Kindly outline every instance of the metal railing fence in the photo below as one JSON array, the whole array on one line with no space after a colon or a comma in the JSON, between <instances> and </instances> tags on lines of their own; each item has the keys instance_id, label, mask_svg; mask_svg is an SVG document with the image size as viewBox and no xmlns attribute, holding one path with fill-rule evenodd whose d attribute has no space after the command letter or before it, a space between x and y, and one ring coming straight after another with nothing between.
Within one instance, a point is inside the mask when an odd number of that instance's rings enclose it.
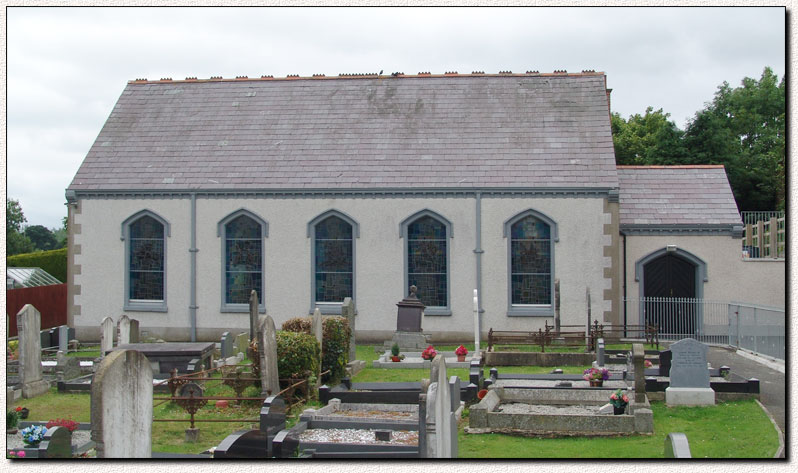
<instances>
[{"instance_id":1,"label":"metal railing fence","mask_svg":"<svg viewBox=\"0 0 798 473\"><path fill-rule=\"evenodd\" d=\"M759 306L734 302L728 304L729 332L729 345L748 350L783 360L785 359L785 309Z\"/></svg>"}]
</instances>

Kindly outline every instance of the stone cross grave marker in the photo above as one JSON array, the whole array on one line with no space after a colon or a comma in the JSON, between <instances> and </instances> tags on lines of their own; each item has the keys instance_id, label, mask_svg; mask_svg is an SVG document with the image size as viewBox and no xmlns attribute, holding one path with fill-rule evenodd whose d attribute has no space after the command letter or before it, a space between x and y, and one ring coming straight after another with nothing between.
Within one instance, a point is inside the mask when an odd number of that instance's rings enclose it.
<instances>
[{"instance_id":1,"label":"stone cross grave marker","mask_svg":"<svg viewBox=\"0 0 798 473\"><path fill-rule=\"evenodd\" d=\"M31 304L26 304L17 314L17 321L19 361L19 375L22 386L22 394L24 398L31 398L46 393L50 385L42 378L41 351L41 339L40 334L41 316L38 310Z\"/></svg>"},{"instance_id":2,"label":"stone cross grave marker","mask_svg":"<svg viewBox=\"0 0 798 473\"><path fill-rule=\"evenodd\" d=\"M702 343L692 338L686 338L670 345L672 355L669 386L666 390L666 405L687 405L691 406L706 405L714 405L714 391L710 386L710 378L707 363L707 355L708 347Z\"/></svg>"},{"instance_id":3,"label":"stone cross grave marker","mask_svg":"<svg viewBox=\"0 0 798 473\"><path fill-rule=\"evenodd\" d=\"M126 315L122 315L117 323L117 346L122 345L126 345L131 343L130 338L130 318Z\"/></svg>"},{"instance_id":4,"label":"stone cross grave marker","mask_svg":"<svg viewBox=\"0 0 798 473\"><path fill-rule=\"evenodd\" d=\"M104 357L107 352L113 349L114 327L114 323L112 317L106 317L101 321L100 328L101 333L100 348L100 356Z\"/></svg>"},{"instance_id":5,"label":"stone cross grave marker","mask_svg":"<svg viewBox=\"0 0 798 473\"><path fill-rule=\"evenodd\" d=\"M252 290L250 295L249 302L250 333L250 340L257 340L257 336L258 324L259 321L258 316L259 312L258 310L259 306L258 295L256 291Z\"/></svg>"},{"instance_id":6,"label":"stone cross grave marker","mask_svg":"<svg viewBox=\"0 0 798 473\"><path fill-rule=\"evenodd\" d=\"M91 439L96 443L97 458L151 458L153 395L153 374L149 360L142 353L132 350L116 350L105 357L96 371L91 387Z\"/></svg>"},{"instance_id":7,"label":"stone cross grave marker","mask_svg":"<svg viewBox=\"0 0 798 473\"><path fill-rule=\"evenodd\" d=\"M67 428L60 426L48 428L38 448L38 458L72 458L71 432Z\"/></svg>"},{"instance_id":8,"label":"stone cross grave marker","mask_svg":"<svg viewBox=\"0 0 798 473\"><path fill-rule=\"evenodd\" d=\"M226 359L233 355L233 340L230 332L224 332L221 337L220 349L220 353L221 359Z\"/></svg>"},{"instance_id":9,"label":"stone cross grave marker","mask_svg":"<svg viewBox=\"0 0 798 473\"><path fill-rule=\"evenodd\" d=\"M257 332L258 340L258 352L260 367L260 373L262 388L262 394L267 394L271 396L277 395L280 391L277 358L277 348L275 324L271 316L268 315L260 319Z\"/></svg>"},{"instance_id":10,"label":"stone cross grave marker","mask_svg":"<svg viewBox=\"0 0 798 473\"><path fill-rule=\"evenodd\" d=\"M346 318L347 320L350 331L349 344L349 362L356 360L356 351L355 328L356 321L355 320L355 306L350 296L343 299L342 312L342 316Z\"/></svg>"}]
</instances>

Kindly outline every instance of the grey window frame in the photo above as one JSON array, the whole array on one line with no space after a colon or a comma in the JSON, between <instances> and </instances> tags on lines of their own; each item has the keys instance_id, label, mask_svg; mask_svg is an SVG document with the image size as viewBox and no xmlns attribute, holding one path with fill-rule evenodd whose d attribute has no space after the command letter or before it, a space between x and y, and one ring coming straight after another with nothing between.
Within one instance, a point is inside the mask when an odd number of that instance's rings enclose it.
<instances>
[{"instance_id":1,"label":"grey window frame","mask_svg":"<svg viewBox=\"0 0 798 473\"><path fill-rule=\"evenodd\" d=\"M559 240L558 230L556 221L544 214L534 209L528 209L515 215L504 222L503 231L503 235L507 240L507 303L508 305L507 316L520 317L547 317L554 316L554 303L555 261L555 245ZM552 304L537 304L533 305L517 304L512 304L512 235L511 228L514 224L529 216L531 216L544 222L550 227L550 251L551 257L550 266L551 282L550 291Z\"/></svg>"},{"instance_id":2,"label":"grey window frame","mask_svg":"<svg viewBox=\"0 0 798 473\"><path fill-rule=\"evenodd\" d=\"M241 216L245 216L253 220L261 226L261 287L258 293L259 305L258 312L266 314L265 297L266 276L265 267L265 242L268 237L268 222L253 212L242 208L223 218L217 225L217 236L221 241L221 301L220 312L225 313L249 313L249 303L226 303L226 263L227 259L226 248L226 225L235 219Z\"/></svg>"},{"instance_id":3,"label":"grey window frame","mask_svg":"<svg viewBox=\"0 0 798 473\"><path fill-rule=\"evenodd\" d=\"M168 221L156 213L148 209L144 209L130 216L121 223L121 234L120 239L124 245L124 291L123 310L135 312L168 312L167 297L168 280L167 275L167 238L171 237L170 225ZM163 292L164 296L163 300L150 301L130 299L130 226L144 216L150 217L159 222L164 228L163 259Z\"/></svg>"},{"instance_id":4,"label":"grey window frame","mask_svg":"<svg viewBox=\"0 0 798 473\"><path fill-rule=\"evenodd\" d=\"M310 240L311 245L310 260L310 281L311 285L309 314L312 314L318 307L323 315L342 315L342 303L337 303L317 302L315 299L316 291L315 276L316 270L315 265L316 247L315 228L317 224L332 216L340 218L352 226L352 300L355 305L357 300L356 295L357 291L356 276L357 272L356 261L356 241L360 236L360 232L359 225L356 220L344 213L335 209L330 209L317 216L307 224L307 236Z\"/></svg>"},{"instance_id":5,"label":"grey window frame","mask_svg":"<svg viewBox=\"0 0 798 473\"><path fill-rule=\"evenodd\" d=\"M424 310L424 316L452 316L451 303L451 266L450 262L451 246L448 240L453 238L453 227L450 221L438 213L429 209L424 209L411 215L403 220L399 226L399 237L404 239L403 248L403 262L404 287L403 292L405 297L409 297L409 283L408 266L409 250L408 227L417 220L424 217L428 217L432 218L445 226L447 238L446 255L446 261L447 301L446 306L438 306L426 307Z\"/></svg>"}]
</instances>

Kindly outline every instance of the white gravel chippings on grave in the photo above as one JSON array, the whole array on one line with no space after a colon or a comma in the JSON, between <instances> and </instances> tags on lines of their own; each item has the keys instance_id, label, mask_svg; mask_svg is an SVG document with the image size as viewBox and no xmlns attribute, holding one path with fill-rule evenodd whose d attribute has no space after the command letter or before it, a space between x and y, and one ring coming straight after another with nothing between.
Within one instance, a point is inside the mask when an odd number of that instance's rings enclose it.
<instances>
[{"instance_id":1,"label":"white gravel chippings on grave","mask_svg":"<svg viewBox=\"0 0 798 473\"><path fill-rule=\"evenodd\" d=\"M73 447L83 445L91 440L91 432L89 431L77 430L72 433L72 443ZM7 442L6 449L20 449L25 447L24 443L22 439L22 436L19 432L15 434L7 434Z\"/></svg>"},{"instance_id":2,"label":"white gravel chippings on grave","mask_svg":"<svg viewBox=\"0 0 798 473\"><path fill-rule=\"evenodd\" d=\"M367 429L308 429L299 434L299 440L306 442L350 443L353 444L384 444L395 443L413 445L418 443L418 431L392 431L390 442L376 440L375 430Z\"/></svg>"},{"instance_id":3,"label":"white gravel chippings on grave","mask_svg":"<svg viewBox=\"0 0 798 473\"><path fill-rule=\"evenodd\" d=\"M520 403L509 403L500 405L496 412L512 414L532 414L555 415L599 415L600 406L578 405L557 406L549 405L530 404Z\"/></svg>"}]
</instances>

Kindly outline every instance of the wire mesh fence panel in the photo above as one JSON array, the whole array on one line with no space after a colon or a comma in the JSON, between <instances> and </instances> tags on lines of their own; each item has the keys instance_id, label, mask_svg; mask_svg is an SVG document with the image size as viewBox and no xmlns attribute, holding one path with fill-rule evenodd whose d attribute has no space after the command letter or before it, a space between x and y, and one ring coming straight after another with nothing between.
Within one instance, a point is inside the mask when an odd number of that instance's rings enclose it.
<instances>
[{"instance_id":1,"label":"wire mesh fence panel","mask_svg":"<svg viewBox=\"0 0 798 473\"><path fill-rule=\"evenodd\" d=\"M730 303L728 309L730 325L730 344L734 346L779 359L785 359L785 311L781 309L736 303Z\"/></svg>"}]
</instances>

